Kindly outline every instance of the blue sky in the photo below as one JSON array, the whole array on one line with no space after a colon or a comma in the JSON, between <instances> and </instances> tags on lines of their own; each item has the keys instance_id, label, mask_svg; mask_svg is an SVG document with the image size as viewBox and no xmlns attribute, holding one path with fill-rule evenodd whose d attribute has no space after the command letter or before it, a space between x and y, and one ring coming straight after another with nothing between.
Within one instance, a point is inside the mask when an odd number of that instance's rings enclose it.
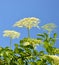
<instances>
[{"instance_id":1,"label":"blue sky","mask_svg":"<svg viewBox=\"0 0 59 65\"><path fill-rule=\"evenodd\" d=\"M22 29L15 27L13 27L13 24L19 20L25 17L36 17L40 18L41 22L39 25L41 25L39 26L43 25L47 23L51 23L51 22L56 24L57 26L57 28L53 31L57 32L59 38L59 0L0 0L0 46L4 47L9 46L9 38L7 38L3 37L3 31L5 30L9 30L7 29L11 30L15 30L21 33L21 35L19 39L15 39L13 40L13 44L16 43L18 43L20 38L21 40L23 37L27 37L27 31L24 27L24 30L22 27ZM38 33L42 33L42 30L41 29L39 30L35 28L31 29L30 33L31 31L31 37L34 37L32 38L36 37L37 32ZM59 43L58 45L59 40L57 40L56 44L56 48L57 46L59 49Z\"/></svg>"}]
</instances>

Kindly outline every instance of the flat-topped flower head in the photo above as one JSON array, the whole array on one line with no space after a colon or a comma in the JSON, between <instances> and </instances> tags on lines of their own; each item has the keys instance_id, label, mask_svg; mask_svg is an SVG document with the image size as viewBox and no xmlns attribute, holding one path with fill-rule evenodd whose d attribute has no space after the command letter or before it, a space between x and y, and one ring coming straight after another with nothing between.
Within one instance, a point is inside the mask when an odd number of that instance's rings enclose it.
<instances>
[{"instance_id":1,"label":"flat-topped flower head","mask_svg":"<svg viewBox=\"0 0 59 65\"><path fill-rule=\"evenodd\" d=\"M38 25L40 22L41 21L37 18L33 17L27 17L29 18L25 18L15 23L14 26L21 27L25 27L29 29L31 29L33 27L38 27Z\"/></svg>"},{"instance_id":2,"label":"flat-topped flower head","mask_svg":"<svg viewBox=\"0 0 59 65\"><path fill-rule=\"evenodd\" d=\"M55 64L59 65L59 56L55 55L48 55L49 57L53 59L54 64Z\"/></svg>"},{"instance_id":3,"label":"flat-topped flower head","mask_svg":"<svg viewBox=\"0 0 59 65\"><path fill-rule=\"evenodd\" d=\"M20 34L20 33L13 30L5 30L3 36L13 38L11 39L18 38L19 38Z\"/></svg>"},{"instance_id":4,"label":"flat-topped flower head","mask_svg":"<svg viewBox=\"0 0 59 65\"><path fill-rule=\"evenodd\" d=\"M24 46L27 46L31 44L28 42L24 42Z\"/></svg>"},{"instance_id":5,"label":"flat-topped flower head","mask_svg":"<svg viewBox=\"0 0 59 65\"><path fill-rule=\"evenodd\" d=\"M42 43L42 41L40 40L29 38L24 38L23 41L22 41L24 46L31 45L33 45L33 47L37 45Z\"/></svg>"},{"instance_id":6,"label":"flat-topped flower head","mask_svg":"<svg viewBox=\"0 0 59 65\"><path fill-rule=\"evenodd\" d=\"M50 32L57 27L56 26L54 23L48 23L50 24L46 24L41 27L49 32Z\"/></svg>"}]
</instances>

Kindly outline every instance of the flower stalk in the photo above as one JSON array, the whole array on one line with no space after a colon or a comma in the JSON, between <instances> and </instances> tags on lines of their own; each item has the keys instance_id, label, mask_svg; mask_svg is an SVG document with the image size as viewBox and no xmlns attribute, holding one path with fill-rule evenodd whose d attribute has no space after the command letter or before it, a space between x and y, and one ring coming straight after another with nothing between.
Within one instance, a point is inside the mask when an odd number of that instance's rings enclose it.
<instances>
[{"instance_id":1,"label":"flower stalk","mask_svg":"<svg viewBox=\"0 0 59 65\"><path fill-rule=\"evenodd\" d=\"M28 27L28 38L30 38L30 29Z\"/></svg>"},{"instance_id":2,"label":"flower stalk","mask_svg":"<svg viewBox=\"0 0 59 65\"><path fill-rule=\"evenodd\" d=\"M10 36L10 49L12 49L12 38Z\"/></svg>"}]
</instances>

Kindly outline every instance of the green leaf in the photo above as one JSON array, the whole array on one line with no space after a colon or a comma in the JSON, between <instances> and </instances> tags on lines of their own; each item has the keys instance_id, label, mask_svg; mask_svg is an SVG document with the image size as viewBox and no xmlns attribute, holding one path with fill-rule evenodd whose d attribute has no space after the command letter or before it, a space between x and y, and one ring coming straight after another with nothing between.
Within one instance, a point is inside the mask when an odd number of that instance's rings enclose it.
<instances>
[{"instance_id":1,"label":"green leaf","mask_svg":"<svg viewBox=\"0 0 59 65\"><path fill-rule=\"evenodd\" d=\"M16 48L17 47L20 46L18 44L14 44Z\"/></svg>"},{"instance_id":2,"label":"green leaf","mask_svg":"<svg viewBox=\"0 0 59 65\"><path fill-rule=\"evenodd\" d=\"M31 62L28 64L33 65L37 65L36 62Z\"/></svg>"},{"instance_id":3,"label":"green leaf","mask_svg":"<svg viewBox=\"0 0 59 65\"><path fill-rule=\"evenodd\" d=\"M41 36L41 37L45 38L44 34L37 34L37 36Z\"/></svg>"},{"instance_id":4,"label":"green leaf","mask_svg":"<svg viewBox=\"0 0 59 65\"><path fill-rule=\"evenodd\" d=\"M47 33L44 33L45 38L48 40L49 37Z\"/></svg>"},{"instance_id":5,"label":"green leaf","mask_svg":"<svg viewBox=\"0 0 59 65\"><path fill-rule=\"evenodd\" d=\"M58 37L57 36L57 33L54 33L54 38Z\"/></svg>"}]
</instances>

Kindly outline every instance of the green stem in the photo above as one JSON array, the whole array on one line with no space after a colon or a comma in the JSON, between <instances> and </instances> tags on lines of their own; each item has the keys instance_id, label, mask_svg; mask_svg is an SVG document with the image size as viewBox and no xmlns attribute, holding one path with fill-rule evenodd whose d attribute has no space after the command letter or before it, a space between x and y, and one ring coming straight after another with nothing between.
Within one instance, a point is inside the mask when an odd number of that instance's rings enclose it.
<instances>
[{"instance_id":1,"label":"green stem","mask_svg":"<svg viewBox=\"0 0 59 65\"><path fill-rule=\"evenodd\" d=\"M28 38L30 38L30 29L28 27Z\"/></svg>"},{"instance_id":2,"label":"green stem","mask_svg":"<svg viewBox=\"0 0 59 65\"><path fill-rule=\"evenodd\" d=\"M10 36L10 50L12 47L12 38Z\"/></svg>"},{"instance_id":3,"label":"green stem","mask_svg":"<svg viewBox=\"0 0 59 65\"><path fill-rule=\"evenodd\" d=\"M48 32L48 35L50 39L50 32Z\"/></svg>"}]
</instances>

